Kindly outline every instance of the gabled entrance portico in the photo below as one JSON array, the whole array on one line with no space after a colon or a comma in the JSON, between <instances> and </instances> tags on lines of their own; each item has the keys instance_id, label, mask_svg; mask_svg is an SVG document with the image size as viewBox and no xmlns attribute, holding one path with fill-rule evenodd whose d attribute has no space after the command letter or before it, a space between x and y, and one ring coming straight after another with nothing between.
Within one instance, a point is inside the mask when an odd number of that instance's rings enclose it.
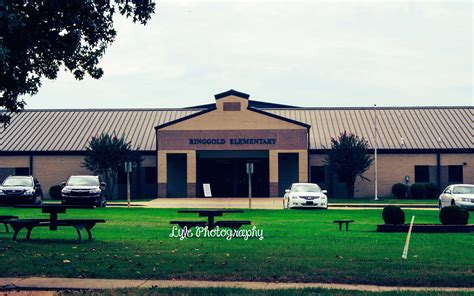
<instances>
[{"instance_id":1,"label":"gabled entrance portico","mask_svg":"<svg viewBox=\"0 0 474 296\"><path fill-rule=\"evenodd\" d=\"M215 107L156 127L158 172L158 197L203 197L202 184L209 183L214 197L227 197L248 196L248 181L245 171L245 163L250 162L254 163L255 173L252 177L253 187L253 196L263 197L270 196L281 196L285 188L292 182L308 182L308 134L310 126L306 124L249 107L247 94L232 90L216 95Z\"/></svg>"}]
</instances>

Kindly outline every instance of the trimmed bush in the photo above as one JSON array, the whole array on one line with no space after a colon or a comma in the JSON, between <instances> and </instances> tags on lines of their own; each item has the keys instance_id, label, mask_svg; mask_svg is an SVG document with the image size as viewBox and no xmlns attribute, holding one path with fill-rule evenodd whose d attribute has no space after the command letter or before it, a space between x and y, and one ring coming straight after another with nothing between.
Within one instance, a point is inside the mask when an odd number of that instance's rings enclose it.
<instances>
[{"instance_id":1,"label":"trimmed bush","mask_svg":"<svg viewBox=\"0 0 474 296\"><path fill-rule=\"evenodd\" d=\"M425 197L425 184L415 183L411 185L410 190L410 197L414 198L415 199L421 199Z\"/></svg>"},{"instance_id":2,"label":"trimmed bush","mask_svg":"<svg viewBox=\"0 0 474 296\"><path fill-rule=\"evenodd\" d=\"M425 198L430 199L434 199L438 198L439 195L437 186L435 184L431 183L427 183L426 185L425 183Z\"/></svg>"},{"instance_id":3,"label":"trimmed bush","mask_svg":"<svg viewBox=\"0 0 474 296\"><path fill-rule=\"evenodd\" d=\"M401 199L406 197L407 191L407 187L405 184L399 183L397 183L392 186L392 193L396 198Z\"/></svg>"},{"instance_id":4,"label":"trimmed bush","mask_svg":"<svg viewBox=\"0 0 474 296\"><path fill-rule=\"evenodd\" d=\"M464 225L468 223L469 218L469 214L468 212L461 209L460 207L456 206L448 206L442 208L439 214L440 220L442 224L447 225Z\"/></svg>"},{"instance_id":5,"label":"trimmed bush","mask_svg":"<svg viewBox=\"0 0 474 296\"><path fill-rule=\"evenodd\" d=\"M385 224L405 224L405 215L403 211L400 207L396 206L386 206L383 210L382 215L383 221L384 219Z\"/></svg>"},{"instance_id":6,"label":"trimmed bush","mask_svg":"<svg viewBox=\"0 0 474 296\"><path fill-rule=\"evenodd\" d=\"M52 185L49 190L49 194L51 198L57 200L61 199L61 191L63 188L62 186L58 185Z\"/></svg>"}]
</instances>

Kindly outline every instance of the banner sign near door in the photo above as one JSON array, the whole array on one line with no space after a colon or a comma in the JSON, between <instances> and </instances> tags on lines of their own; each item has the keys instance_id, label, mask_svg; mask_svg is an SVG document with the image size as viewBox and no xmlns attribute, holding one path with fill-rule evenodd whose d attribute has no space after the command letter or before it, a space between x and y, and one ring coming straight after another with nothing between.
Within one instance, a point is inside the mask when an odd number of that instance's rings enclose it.
<instances>
[{"instance_id":1,"label":"banner sign near door","mask_svg":"<svg viewBox=\"0 0 474 296\"><path fill-rule=\"evenodd\" d=\"M210 184L208 183L203 183L204 196L207 197L212 197Z\"/></svg>"}]
</instances>

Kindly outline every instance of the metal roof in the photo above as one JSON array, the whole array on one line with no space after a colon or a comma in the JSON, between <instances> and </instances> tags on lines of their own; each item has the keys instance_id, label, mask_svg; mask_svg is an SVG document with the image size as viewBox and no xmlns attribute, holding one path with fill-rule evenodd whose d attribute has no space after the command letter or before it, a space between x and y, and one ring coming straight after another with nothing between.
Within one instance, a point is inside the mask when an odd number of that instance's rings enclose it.
<instances>
[{"instance_id":1,"label":"metal roof","mask_svg":"<svg viewBox=\"0 0 474 296\"><path fill-rule=\"evenodd\" d=\"M124 135L127 140L131 142L133 148L142 151L155 151L155 126L190 115L203 109L186 109L106 109L30 110L12 115L11 125L0 132L0 152L75 151L84 151L91 137L103 133L114 133L119 136ZM377 147L381 149L474 149L474 107L382 107L377 109L378 134ZM330 140L343 131L353 132L369 141L370 146L374 148L374 108L280 108L262 110L311 125L310 149L323 149L330 146Z\"/></svg>"}]
</instances>

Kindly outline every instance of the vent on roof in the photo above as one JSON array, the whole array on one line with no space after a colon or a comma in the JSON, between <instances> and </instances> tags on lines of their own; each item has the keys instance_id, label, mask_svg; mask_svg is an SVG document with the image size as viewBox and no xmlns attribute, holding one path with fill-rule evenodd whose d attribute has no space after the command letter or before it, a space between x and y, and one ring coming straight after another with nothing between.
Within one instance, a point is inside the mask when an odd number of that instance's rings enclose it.
<instances>
[{"instance_id":1,"label":"vent on roof","mask_svg":"<svg viewBox=\"0 0 474 296\"><path fill-rule=\"evenodd\" d=\"M240 111L241 109L241 103L239 102L224 102L223 106L223 110L226 111Z\"/></svg>"}]
</instances>

